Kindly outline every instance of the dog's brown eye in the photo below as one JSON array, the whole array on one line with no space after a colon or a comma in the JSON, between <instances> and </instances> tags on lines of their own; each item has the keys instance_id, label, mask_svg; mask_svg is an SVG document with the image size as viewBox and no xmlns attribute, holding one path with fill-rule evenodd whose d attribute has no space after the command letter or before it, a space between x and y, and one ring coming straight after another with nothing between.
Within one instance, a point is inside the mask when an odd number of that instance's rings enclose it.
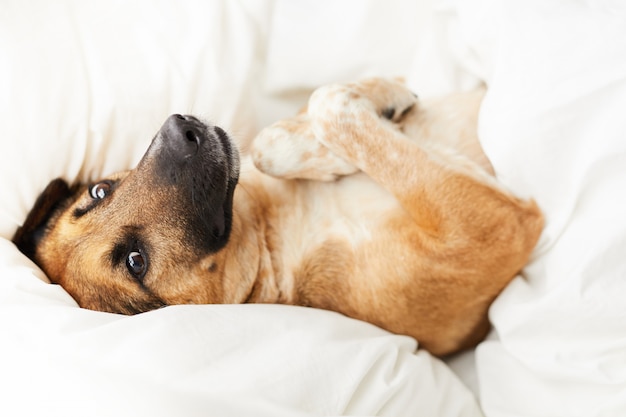
<instances>
[{"instance_id":1,"label":"dog's brown eye","mask_svg":"<svg viewBox=\"0 0 626 417\"><path fill-rule=\"evenodd\" d=\"M145 259L141 252L133 251L128 254L126 264L128 269L131 274L137 278L142 278L145 274L147 268L147 264Z\"/></svg>"},{"instance_id":2,"label":"dog's brown eye","mask_svg":"<svg viewBox=\"0 0 626 417\"><path fill-rule=\"evenodd\" d=\"M90 190L90 194L93 199L102 199L106 197L109 193L111 189L111 184L107 182L102 182L92 186Z\"/></svg>"}]
</instances>

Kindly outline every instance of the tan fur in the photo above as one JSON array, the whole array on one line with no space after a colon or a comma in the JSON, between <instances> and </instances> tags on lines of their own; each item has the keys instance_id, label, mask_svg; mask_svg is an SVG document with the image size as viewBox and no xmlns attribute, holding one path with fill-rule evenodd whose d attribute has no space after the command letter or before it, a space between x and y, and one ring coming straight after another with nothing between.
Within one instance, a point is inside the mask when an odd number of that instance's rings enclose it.
<instances>
[{"instance_id":1,"label":"tan fur","mask_svg":"<svg viewBox=\"0 0 626 417\"><path fill-rule=\"evenodd\" d=\"M34 256L53 282L61 283L82 307L126 313L140 311L164 304L195 303L284 303L328 309L375 324L392 332L413 336L433 354L444 355L475 345L488 331L487 310L492 301L526 263L544 224L535 202L520 200L505 190L489 175L493 171L478 142L475 130L483 91L421 103L399 82L373 78L353 84L324 87L314 93L305 112L265 129L252 145L254 163L272 176L262 173L249 162L244 162L233 205L232 232L224 249L198 258L180 233L181 219L168 216L168 208L173 204L166 188L157 188L141 169L111 177L120 184L102 207L76 220L71 217L72 210L90 202L86 188L56 219ZM142 283L135 282L122 267L112 267L108 260L112 242L126 226L139 222L144 225L143 235L150 245L150 268Z\"/></svg>"}]
</instances>

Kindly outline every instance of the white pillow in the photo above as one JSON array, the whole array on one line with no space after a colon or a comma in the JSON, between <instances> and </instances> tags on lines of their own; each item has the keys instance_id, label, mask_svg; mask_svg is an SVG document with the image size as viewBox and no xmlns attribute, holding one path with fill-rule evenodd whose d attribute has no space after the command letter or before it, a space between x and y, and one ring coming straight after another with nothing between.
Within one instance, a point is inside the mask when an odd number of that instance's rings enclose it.
<instances>
[{"instance_id":1,"label":"white pillow","mask_svg":"<svg viewBox=\"0 0 626 417\"><path fill-rule=\"evenodd\" d=\"M533 196L545 212L547 223L533 261L496 301L490 313L498 339L484 343L476 350L481 402L487 416L626 416L626 305L626 220L626 116L626 4L604 1L577 2L515 1L484 0L458 3L461 28L471 50L480 58L489 88L481 113L481 141L500 179L520 194Z\"/></svg>"}]
</instances>

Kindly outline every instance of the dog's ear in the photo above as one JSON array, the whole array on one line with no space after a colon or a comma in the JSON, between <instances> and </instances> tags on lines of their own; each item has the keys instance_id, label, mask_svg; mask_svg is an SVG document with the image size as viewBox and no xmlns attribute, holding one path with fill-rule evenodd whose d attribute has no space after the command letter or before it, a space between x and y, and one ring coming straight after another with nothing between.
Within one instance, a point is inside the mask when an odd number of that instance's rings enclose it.
<instances>
[{"instance_id":1,"label":"dog's ear","mask_svg":"<svg viewBox=\"0 0 626 417\"><path fill-rule=\"evenodd\" d=\"M38 197L34 205L22 226L18 228L12 239L20 251L33 260L35 255L37 246L49 227L51 220L55 218L55 214L74 196L78 188L77 186L70 187L66 181L60 178L51 181L44 190Z\"/></svg>"}]
</instances>

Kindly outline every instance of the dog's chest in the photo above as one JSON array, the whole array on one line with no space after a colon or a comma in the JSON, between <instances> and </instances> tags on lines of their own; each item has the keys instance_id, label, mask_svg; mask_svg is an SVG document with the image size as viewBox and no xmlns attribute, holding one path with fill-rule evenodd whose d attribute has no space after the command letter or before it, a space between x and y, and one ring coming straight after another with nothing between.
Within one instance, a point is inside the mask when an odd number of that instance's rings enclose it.
<instances>
[{"instance_id":1,"label":"dog's chest","mask_svg":"<svg viewBox=\"0 0 626 417\"><path fill-rule=\"evenodd\" d=\"M364 174L355 174L333 182L309 182L302 185L301 193L299 197L303 210L301 219L302 239L304 245L315 244L327 239L345 239L355 246L361 242L373 239L383 221L392 213L398 209L399 205L395 197Z\"/></svg>"}]
</instances>

